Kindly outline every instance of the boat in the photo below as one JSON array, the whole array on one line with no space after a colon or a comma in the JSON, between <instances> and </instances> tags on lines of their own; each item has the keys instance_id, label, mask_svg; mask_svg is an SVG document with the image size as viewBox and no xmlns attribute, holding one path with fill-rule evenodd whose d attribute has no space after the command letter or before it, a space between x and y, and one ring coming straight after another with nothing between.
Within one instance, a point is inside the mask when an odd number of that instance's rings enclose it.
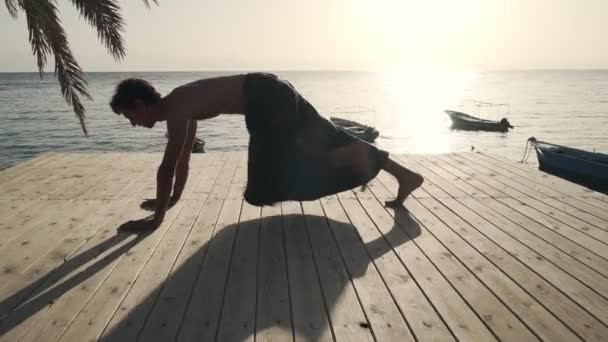
<instances>
[{"instance_id":1,"label":"boat","mask_svg":"<svg viewBox=\"0 0 608 342\"><path fill-rule=\"evenodd\" d=\"M465 113L449 110L445 110L445 113L452 119L452 129L475 131L509 132L507 130L514 128L506 118L503 118L499 121L488 120L475 117Z\"/></svg>"},{"instance_id":2,"label":"boat","mask_svg":"<svg viewBox=\"0 0 608 342\"><path fill-rule=\"evenodd\" d=\"M199 138L195 137L192 148L192 153L205 153L204 146L205 148L205 141Z\"/></svg>"},{"instance_id":3,"label":"boat","mask_svg":"<svg viewBox=\"0 0 608 342\"><path fill-rule=\"evenodd\" d=\"M527 140L536 151L540 170L556 175L586 186L592 189L606 193L608 190L608 155L595 152L591 152L541 141L533 137Z\"/></svg>"},{"instance_id":4,"label":"boat","mask_svg":"<svg viewBox=\"0 0 608 342\"><path fill-rule=\"evenodd\" d=\"M379 132L373 127L362 124L355 121L345 119L336 117L330 117L331 122L337 127L342 130L358 138L367 142L372 143L378 138Z\"/></svg>"}]
</instances>

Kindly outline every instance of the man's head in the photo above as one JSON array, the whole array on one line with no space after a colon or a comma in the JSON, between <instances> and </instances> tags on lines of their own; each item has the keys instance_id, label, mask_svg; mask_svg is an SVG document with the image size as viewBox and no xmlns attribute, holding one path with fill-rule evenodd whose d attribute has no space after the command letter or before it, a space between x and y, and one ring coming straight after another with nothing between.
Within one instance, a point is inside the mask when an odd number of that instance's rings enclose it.
<instances>
[{"instance_id":1,"label":"man's head","mask_svg":"<svg viewBox=\"0 0 608 342\"><path fill-rule=\"evenodd\" d=\"M161 100L161 96L154 88L151 84L144 80L134 78L130 78L120 82L117 87L114 95L110 103L112 110L117 114L122 114L130 121L133 126L142 126L152 128L158 119L158 105Z\"/></svg>"}]
</instances>

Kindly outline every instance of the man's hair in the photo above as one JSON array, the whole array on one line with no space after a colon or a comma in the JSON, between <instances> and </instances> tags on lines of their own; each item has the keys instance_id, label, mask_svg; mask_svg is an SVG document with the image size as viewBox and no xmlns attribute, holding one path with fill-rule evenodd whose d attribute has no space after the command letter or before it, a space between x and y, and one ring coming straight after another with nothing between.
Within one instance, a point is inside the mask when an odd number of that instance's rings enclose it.
<instances>
[{"instance_id":1,"label":"man's hair","mask_svg":"<svg viewBox=\"0 0 608 342\"><path fill-rule=\"evenodd\" d=\"M117 85L115 93L110 103L111 108L116 114L120 114L128 110L133 110L135 107L135 101L138 99L147 104L153 104L157 103L161 100L161 96L149 82L141 79L130 78L122 81Z\"/></svg>"}]
</instances>

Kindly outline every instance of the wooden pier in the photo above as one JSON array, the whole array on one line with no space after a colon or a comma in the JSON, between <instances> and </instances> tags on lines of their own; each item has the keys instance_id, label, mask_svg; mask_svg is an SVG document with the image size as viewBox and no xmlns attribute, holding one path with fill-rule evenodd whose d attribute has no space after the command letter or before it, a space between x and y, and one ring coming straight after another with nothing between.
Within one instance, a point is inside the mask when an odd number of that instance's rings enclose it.
<instances>
[{"instance_id":1,"label":"wooden pier","mask_svg":"<svg viewBox=\"0 0 608 342\"><path fill-rule=\"evenodd\" d=\"M116 232L125 221L149 215L138 206L144 198L155 198L155 175L161 154L47 154L0 172L0 341L279 341L485 341L578 340L599 341L608 339L608 197L517 163L481 153L395 156L406 166L423 174L426 183L406 201L405 209L391 210L382 205L396 193L396 182L383 172L368 187L311 202L289 202L262 208L251 206L241 199L247 171L246 153L228 152L193 155L188 183L181 201L169 211L162 226L153 232L139 235Z\"/></svg>"}]
</instances>

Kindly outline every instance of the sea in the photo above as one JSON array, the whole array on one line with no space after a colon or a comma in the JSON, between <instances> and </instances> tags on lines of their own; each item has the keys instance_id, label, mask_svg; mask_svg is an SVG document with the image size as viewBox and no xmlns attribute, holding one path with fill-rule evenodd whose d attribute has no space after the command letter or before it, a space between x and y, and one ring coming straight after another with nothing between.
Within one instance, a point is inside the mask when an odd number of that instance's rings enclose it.
<instances>
[{"instance_id":1,"label":"sea","mask_svg":"<svg viewBox=\"0 0 608 342\"><path fill-rule=\"evenodd\" d=\"M533 136L540 140L596 152L608 153L608 70L532 70L482 71L410 70L395 72L327 71L274 71L278 76L289 81L326 117L338 117L353 120L376 127L380 133L375 145L394 153L438 153L478 151L495 154L516 161L521 160L528 138ZM63 99L55 76L51 72L41 79L39 73L0 73L0 170L47 152L77 151L84 152L160 152L164 150L166 126L163 122L150 129L132 127L124 117L114 114L108 104L116 85L124 78L135 77L149 80L162 95L182 84L204 78L234 74L238 72L91 72L86 74L92 101L86 101L88 137L83 134L78 120ZM222 115L199 123L197 136L206 142L206 152L247 150L248 136L243 117L239 115ZM450 118L444 113L446 109L457 110L488 119L507 118L516 127L507 133L454 131L450 129ZM526 162L534 164L536 160L533 154Z\"/></svg>"}]
</instances>

